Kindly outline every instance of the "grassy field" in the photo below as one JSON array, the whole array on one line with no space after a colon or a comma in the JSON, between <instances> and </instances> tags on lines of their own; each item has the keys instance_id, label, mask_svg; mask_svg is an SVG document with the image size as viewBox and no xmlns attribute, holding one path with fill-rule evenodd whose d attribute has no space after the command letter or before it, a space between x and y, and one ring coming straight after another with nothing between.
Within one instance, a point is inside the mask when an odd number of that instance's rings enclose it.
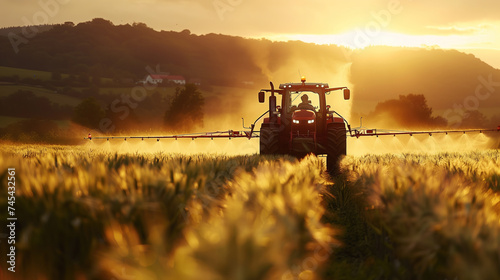
<instances>
[{"instance_id":1,"label":"grassy field","mask_svg":"<svg viewBox=\"0 0 500 280\"><path fill-rule=\"evenodd\" d=\"M6 76L8 77L17 75L21 79L26 78L30 78L44 80L50 80L51 78L51 73L49 72L33 70L28 69L14 68L10 67L0 66L0 76Z\"/></svg>"},{"instance_id":2,"label":"grassy field","mask_svg":"<svg viewBox=\"0 0 500 280\"><path fill-rule=\"evenodd\" d=\"M16 167L15 215L18 220L16 230L16 272L0 275L1 279L500 279L500 151L492 150L464 154L448 153L431 155L419 154L348 156L342 162L342 175L330 179L324 172L324 163L317 157L308 157L300 161L289 157L180 155L160 153L131 153L117 154L83 146L4 146L0 148L0 178L2 182L0 209L7 209L7 168ZM1 274L6 272L6 242L0 244ZM7 210L0 212L0 219L6 221Z\"/></svg>"},{"instance_id":3,"label":"grassy field","mask_svg":"<svg viewBox=\"0 0 500 280\"><path fill-rule=\"evenodd\" d=\"M52 73L50 72L42 71L27 69L8 67L4 66L0 66L0 76L11 77L11 76L15 76L17 75L20 79L27 78L39 79L43 81L47 81L52 79ZM112 80L109 78L102 78L101 81L104 82L108 82ZM67 74L61 74L61 78L66 78L70 76Z\"/></svg>"},{"instance_id":4,"label":"grassy field","mask_svg":"<svg viewBox=\"0 0 500 280\"><path fill-rule=\"evenodd\" d=\"M21 120L26 120L26 118L8 117L4 116L0 116L0 128L7 127L7 126L16 122L23 121Z\"/></svg>"},{"instance_id":5,"label":"grassy field","mask_svg":"<svg viewBox=\"0 0 500 280\"><path fill-rule=\"evenodd\" d=\"M81 101L80 99L73 97L61 94L56 93L55 91L46 89L41 87L30 86L20 85L5 85L0 87L0 97L4 97L12 94L20 90L33 92L36 96L48 98L52 102L56 104L74 106L78 105Z\"/></svg>"}]
</instances>

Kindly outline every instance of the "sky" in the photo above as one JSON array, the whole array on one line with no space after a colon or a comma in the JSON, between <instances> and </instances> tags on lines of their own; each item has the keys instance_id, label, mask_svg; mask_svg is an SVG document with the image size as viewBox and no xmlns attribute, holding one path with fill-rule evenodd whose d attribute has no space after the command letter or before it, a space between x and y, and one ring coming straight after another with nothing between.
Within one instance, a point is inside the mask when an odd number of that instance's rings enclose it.
<instances>
[{"instance_id":1,"label":"sky","mask_svg":"<svg viewBox=\"0 0 500 280\"><path fill-rule=\"evenodd\" d=\"M375 0L366 1L312 0L307 1L285 0L264 1L260 0L88 0L0 0L2 4L0 26L5 27L31 24L72 22L76 23L88 21L94 18L105 18L116 24L142 22L157 30L171 30L178 31L188 29L195 34L216 33L254 38L267 38L273 40L299 40L321 44L334 44L358 48L375 45L452 48L471 53L495 67L500 69L500 0L479 0L475 1L457 0Z\"/></svg>"}]
</instances>

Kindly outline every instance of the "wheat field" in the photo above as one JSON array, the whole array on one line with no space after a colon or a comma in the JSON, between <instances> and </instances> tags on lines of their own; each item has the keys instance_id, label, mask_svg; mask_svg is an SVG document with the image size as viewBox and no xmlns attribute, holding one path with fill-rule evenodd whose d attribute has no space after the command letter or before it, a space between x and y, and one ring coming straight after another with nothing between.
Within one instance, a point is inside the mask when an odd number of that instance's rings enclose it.
<instances>
[{"instance_id":1,"label":"wheat field","mask_svg":"<svg viewBox=\"0 0 500 280\"><path fill-rule=\"evenodd\" d=\"M6 254L8 245L0 239L1 279L425 279L500 279L500 151L490 150L466 153L416 154L399 154L348 156L342 160L342 175L332 178L326 174L323 159L313 156L298 160L292 157L188 155L158 153L117 153L94 150L81 146L2 145L0 149L0 178L2 182L0 199L0 218L4 222L7 218L8 197L7 186L8 168L16 168L16 273L7 271Z\"/></svg>"}]
</instances>

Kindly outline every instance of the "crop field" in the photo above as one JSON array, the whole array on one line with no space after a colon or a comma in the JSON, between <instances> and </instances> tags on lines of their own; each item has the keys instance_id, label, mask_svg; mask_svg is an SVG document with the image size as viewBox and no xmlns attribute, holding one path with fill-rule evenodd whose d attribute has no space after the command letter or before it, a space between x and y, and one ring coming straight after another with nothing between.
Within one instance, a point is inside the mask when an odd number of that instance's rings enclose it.
<instances>
[{"instance_id":1,"label":"crop field","mask_svg":"<svg viewBox=\"0 0 500 280\"><path fill-rule=\"evenodd\" d=\"M0 145L0 219L3 225L9 218L16 217L14 230L4 226L0 230L0 279L500 279L500 150L485 150L472 152L424 154L420 153L347 156L342 161L342 174L332 178L326 174L323 159L311 155L300 160L288 157L249 155L169 154L162 152L118 152L98 149L90 145L75 146L9 145ZM8 273L9 259L10 245L15 247L15 273ZM15 176L15 193L9 193L7 181ZM6 243L13 234L16 244ZM15 168L15 174L9 173L9 168Z\"/></svg>"}]
</instances>

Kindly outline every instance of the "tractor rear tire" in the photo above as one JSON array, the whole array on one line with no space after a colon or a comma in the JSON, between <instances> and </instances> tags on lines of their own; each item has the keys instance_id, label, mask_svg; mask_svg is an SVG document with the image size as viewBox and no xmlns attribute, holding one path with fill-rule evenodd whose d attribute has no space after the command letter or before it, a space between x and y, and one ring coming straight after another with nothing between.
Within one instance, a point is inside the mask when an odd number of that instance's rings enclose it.
<instances>
[{"instance_id":1,"label":"tractor rear tire","mask_svg":"<svg viewBox=\"0 0 500 280\"><path fill-rule=\"evenodd\" d=\"M266 127L261 127L260 134L260 154L264 155L268 154L272 155L277 154L279 154L280 149L279 136L279 130L278 128Z\"/></svg>"},{"instance_id":2,"label":"tractor rear tire","mask_svg":"<svg viewBox=\"0 0 500 280\"><path fill-rule=\"evenodd\" d=\"M329 124L327 130L327 172L332 176L336 176L340 174L340 161L346 154L346 130L344 124Z\"/></svg>"}]
</instances>

